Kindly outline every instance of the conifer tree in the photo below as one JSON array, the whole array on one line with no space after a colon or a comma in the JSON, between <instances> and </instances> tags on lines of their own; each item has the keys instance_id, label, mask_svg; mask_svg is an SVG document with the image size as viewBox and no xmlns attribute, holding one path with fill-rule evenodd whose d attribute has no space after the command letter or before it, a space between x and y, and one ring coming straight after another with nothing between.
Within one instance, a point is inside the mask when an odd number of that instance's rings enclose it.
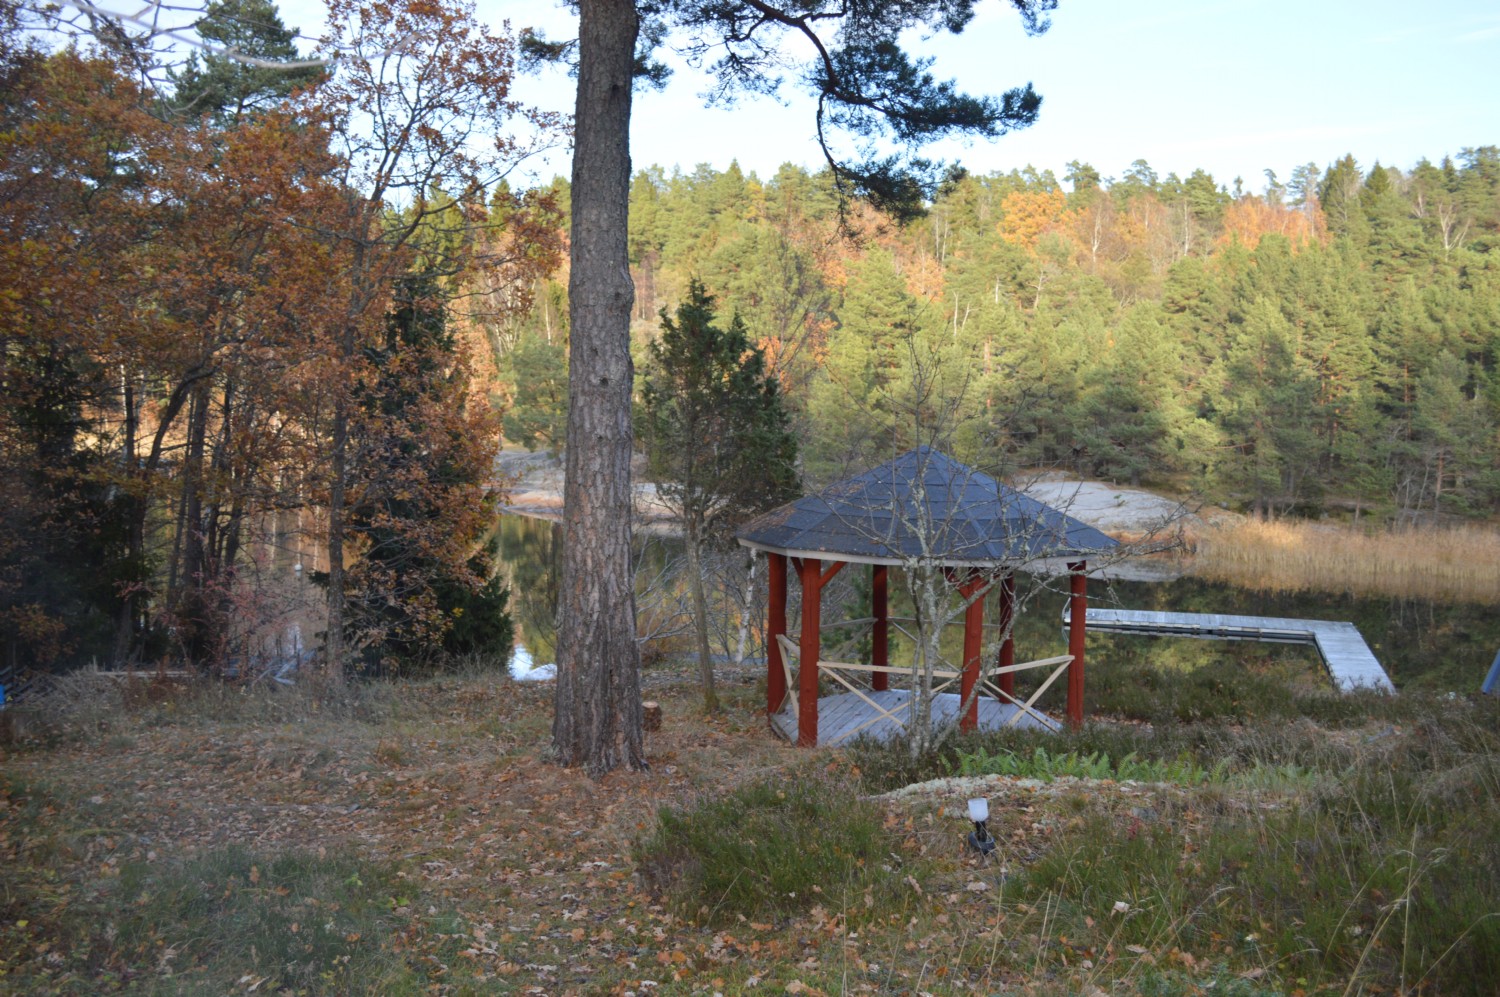
<instances>
[{"instance_id":1,"label":"conifer tree","mask_svg":"<svg viewBox=\"0 0 1500 997\"><path fill-rule=\"evenodd\" d=\"M286 27L273 0L210 0L196 27L199 36L217 49L204 54L192 53L182 69L171 74L174 84L173 109L192 118L206 115L223 125L287 96L298 88L312 84L324 75L321 67L287 67L275 63L294 63L299 59L295 29ZM273 63L269 65L253 65L233 56L244 56Z\"/></svg>"},{"instance_id":2,"label":"conifer tree","mask_svg":"<svg viewBox=\"0 0 1500 997\"><path fill-rule=\"evenodd\" d=\"M811 458L820 476L838 476L851 470L843 464L866 454L893 454L902 428L893 404L893 394L901 380L902 352L906 342L918 333L921 323L920 304L907 292L890 253L874 249L852 267L843 301L837 311L838 328L829 335L823 373L812 385L808 404L812 431Z\"/></svg>"},{"instance_id":3,"label":"conifer tree","mask_svg":"<svg viewBox=\"0 0 1500 997\"><path fill-rule=\"evenodd\" d=\"M1227 453L1220 465L1223 484L1246 500L1255 515L1273 515L1287 510L1298 498L1314 465L1316 450L1313 410L1316 389L1297 355L1293 328L1273 301L1263 298L1252 303L1237 326L1226 353L1211 374L1210 385L1215 421L1224 434Z\"/></svg>"},{"instance_id":4,"label":"conifer tree","mask_svg":"<svg viewBox=\"0 0 1500 997\"><path fill-rule=\"evenodd\" d=\"M523 444L530 452L544 446L556 455L563 447L567 413L567 352L563 343L553 343L534 333L524 333L502 361L502 373L511 383L511 397L503 416L503 432L508 441Z\"/></svg>"},{"instance_id":5,"label":"conifer tree","mask_svg":"<svg viewBox=\"0 0 1500 997\"><path fill-rule=\"evenodd\" d=\"M360 554L347 573L348 645L361 650L365 667L390 667L432 663L438 648L449 654L482 654L507 662L514 631L506 608L509 594L494 575L493 548L482 543L495 515L495 497L487 488L497 447L497 426L486 405L469 403L469 366L447 324L446 303L436 280L428 274L401 277L382 338L363 351L368 370L357 392L358 407L352 426L351 497L348 512L351 548Z\"/></svg>"},{"instance_id":6,"label":"conifer tree","mask_svg":"<svg viewBox=\"0 0 1500 997\"><path fill-rule=\"evenodd\" d=\"M715 712L718 708L709 643L703 557L710 545L726 538L731 525L797 496L797 442L790 430L776 379L767 373L762 352L753 345L737 313L725 329L716 324L714 298L694 279L674 316L662 310L660 339L651 344L641 392L640 436L658 492L676 514L683 529L694 610L698 657L706 711Z\"/></svg>"},{"instance_id":7,"label":"conifer tree","mask_svg":"<svg viewBox=\"0 0 1500 997\"><path fill-rule=\"evenodd\" d=\"M1157 307L1152 305L1136 305L1112 332L1105 350L1091 357L1079 406L1080 437L1089 450L1094 473L1137 486L1145 475L1174 471L1188 418L1175 396L1174 375L1178 357Z\"/></svg>"}]
</instances>

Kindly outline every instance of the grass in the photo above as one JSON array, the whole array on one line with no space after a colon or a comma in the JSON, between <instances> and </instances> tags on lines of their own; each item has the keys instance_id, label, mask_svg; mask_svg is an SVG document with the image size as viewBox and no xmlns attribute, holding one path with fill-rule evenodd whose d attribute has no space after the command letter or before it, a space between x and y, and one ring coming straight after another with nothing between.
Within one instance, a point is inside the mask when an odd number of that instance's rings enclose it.
<instances>
[{"instance_id":1,"label":"grass","mask_svg":"<svg viewBox=\"0 0 1500 997\"><path fill-rule=\"evenodd\" d=\"M73 799L62 785L0 779L0 796L5 802L9 870L0 925L0 979L27 992L229 992L253 979L287 992L339 992L358 980L392 994L420 990L415 974L390 945L399 897L411 891L399 866L341 848L260 852L238 845L217 846L189 856L164 858L151 849L126 849L114 827L70 821L58 815L97 809L99 797Z\"/></svg>"},{"instance_id":2,"label":"grass","mask_svg":"<svg viewBox=\"0 0 1500 997\"><path fill-rule=\"evenodd\" d=\"M1285 805L1247 811L1204 808L1194 799L1122 834L1112 815L1094 814L1026 871L1018 893L1031 903L1053 901L1070 930L1088 933L1086 923L1117 924L1116 942L1158 951L1171 948L1243 958L1282 975L1321 984L1415 987L1425 985L1437 992L1466 992L1500 973L1500 917L1495 884L1500 881L1500 831L1492 825L1500 770L1492 754L1469 756L1461 763L1476 779L1465 793L1441 789L1424 779L1434 773L1408 750L1376 750L1313 794L1306 805Z\"/></svg>"},{"instance_id":3,"label":"grass","mask_svg":"<svg viewBox=\"0 0 1500 997\"><path fill-rule=\"evenodd\" d=\"M995 775L1051 781L1063 777L1148 782L1167 782L1190 785L1223 780L1227 763L1222 761L1210 769L1206 769L1189 756L1183 755L1174 760L1140 759L1134 751L1113 759L1107 752L1094 752L1084 755L1076 751L1055 753L1038 744L1029 756L1006 750L991 754L981 746L971 753L959 751L959 774L964 776Z\"/></svg>"},{"instance_id":4,"label":"grass","mask_svg":"<svg viewBox=\"0 0 1500 997\"><path fill-rule=\"evenodd\" d=\"M725 714L703 717L691 668L668 663L645 676L666 720L646 741L653 769L591 781L545 760L550 690L482 674L354 687L338 701L184 689L176 700L127 704L104 695L76 720L39 717L48 731L0 755L0 991L23 993L396 993L702 994L721 993L1139 994L1486 993L1500 966L1500 703L1433 695L1327 698L1270 676L1224 674L1154 712L1131 694L1130 674L1090 674L1090 691L1110 719L1057 735L1015 730L961 738L915 760L898 744L809 754L771 739L753 675L723 675ZM970 783L883 796L889 790L959 773L968 767L1010 772L982 777L1000 850L985 862L963 847Z\"/></svg>"},{"instance_id":5,"label":"grass","mask_svg":"<svg viewBox=\"0 0 1500 997\"><path fill-rule=\"evenodd\" d=\"M1464 526L1369 532L1355 528L1295 521L1264 522L1249 519L1233 527L1204 532L1189 566L1195 576L1254 590L1277 592L1315 591L1422 599L1437 603L1464 602L1486 605L1500 604L1500 533L1491 528Z\"/></svg>"},{"instance_id":6,"label":"grass","mask_svg":"<svg viewBox=\"0 0 1500 997\"><path fill-rule=\"evenodd\" d=\"M1154 664L1149 641L1113 648L1113 655L1091 657L1085 689L1086 713L1159 724L1179 722L1230 721L1248 723L1307 717L1326 724L1363 723L1375 718L1395 720L1406 714L1400 699L1372 691L1344 693L1331 689L1322 674L1295 660L1283 663L1268 653L1259 661L1239 655L1211 657L1205 665L1183 668Z\"/></svg>"},{"instance_id":7,"label":"grass","mask_svg":"<svg viewBox=\"0 0 1500 997\"><path fill-rule=\"evenodd\" d=\"M1021 862L1009 886L1018 908L1049 911L1050 930L1080 950L1117 957L1132 952L1150 964L1227 965L1241 981L1274 980L1311 990L1484 993L1500 967L1500 703L1413 695L1402 697L1406 714L1401 729L1379 722L1336 731L1307 720L1250 727L1221 723L1174 724L1165 728L1096 724L1050 739L1033 731L990 734L913 761L897 746L862 745L855 757L870 788L880 790L929 777L997 769L1016 775L1108 777L1122 759L1184 787L1122 810L1101 792L1070 796L1072 809L1031 861ZM1143 964L1123 972L1144 989ZM1006 817L998 822L997 837L1005 841ZM1008 792L997 781L988 792Z\"/></svg>"},{"instance_id":8,"label":"grass","mask_svg":"<svg viewBox=\"0 0 1500 997\"><path fill-rule=\"evenodd\" d=\"M126 862L99 900L104 908L115 911L89 940L91 963L106 980L113 967L127 966L146 954L164 961L163 986L175 989L179 977L193 989L227 992L247 976L264 982L264 989L339 991L355 982L387 993L419 990L418 974L391 947L395 910L403 905L403 875L393 863L371 861L346 851L258 854L239 846L228 846L163 869L150 862Z\"/></svg>"}]
</instances>

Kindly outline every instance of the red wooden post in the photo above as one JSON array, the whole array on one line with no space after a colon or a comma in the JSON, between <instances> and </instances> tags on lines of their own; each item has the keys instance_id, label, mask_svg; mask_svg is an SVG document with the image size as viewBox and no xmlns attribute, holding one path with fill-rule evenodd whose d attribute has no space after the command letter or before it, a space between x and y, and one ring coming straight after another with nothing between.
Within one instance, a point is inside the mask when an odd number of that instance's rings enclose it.
<instances>
[{"instance_id":1,"label":"red wooden post","mask_svg":"<svg viewBox=\"0 0 1500 997\"><path fill-rule=\"evenodd\" d=\"M818 738L818 663L820 652L820 621L821 561L816 558L802 558L800 565L800 577L802 589L802 612L799 651L799 724L797 745L804 747L816 747Z\"/></svg>"},{"instance_id":2,"label":"red wooden post","mask_svg":"<svg viewBox=\"0 0 1500 997\"><path fill-rule=\"evenodd\" d=\"M1015 579L1013 573L1007 573L1000 583L999 613L999 623L1003 637L997 657L997 667L1004 668L1013 665L1015 661L1013 630L1015 602ZM999 677L999 687L1006 695L1014 695L1015 677L1014 672L1004 672Z\"/></svg>"},{"instance_id":3,"label":"red wooden post","mask_svg":"<svg viewBox=\"0 0 1500 997\"><path fill-rule=\"evenodd\" d=\"M1085 628L1086 620L1086 561L1069 563L1071 599L1070 612L1069 653L1074 657L1068 668L1067 718L1070 725L1076 728L1083 724Z\"/></svg>"},{"instance_id":4,"label":"red wooden post","mask_svg":"<svg viewBox=\"0 0 1500 997\"><path fill-rule=\"evenodd\" d=\"M973 731L978 727L978 696L972 696L979 679L985 600L976 596L985 581L979 574L972 574L961 586L959 591L964 598L971 600L966 608L964 623L963 668L961 683L961 704L968 704L960 723L960 730Z\"/></svg>"},{"instance_id":5,"label":"red wooden post","mask_svg":"<svg viewBox=\"0 0 1500 997\"><path fill-rule=\"evenodd\" d=\"M782 653L777 637L787 633L786 609L787 597L787 559L785 554L770 553L768 557L768 579L769 589L766 640L767 674L767 714L775 713L782 705L787 693L787 685Z\"/></svg>"},{"instance_id":6,"label":"red wooden post","mask_svg":"<svg viewBox=\"0 0 1500 997\"><path fill-rule=\"evenodd\" d=\"M888 591L888 566L881 564L872 565L872 615L874 619L872 630L872 664L879 669L889 665L889 614ZM872 688L878 692L889 688L889 674L885 671L877 671L872 674Z\"/></svg>"}]
</instances>

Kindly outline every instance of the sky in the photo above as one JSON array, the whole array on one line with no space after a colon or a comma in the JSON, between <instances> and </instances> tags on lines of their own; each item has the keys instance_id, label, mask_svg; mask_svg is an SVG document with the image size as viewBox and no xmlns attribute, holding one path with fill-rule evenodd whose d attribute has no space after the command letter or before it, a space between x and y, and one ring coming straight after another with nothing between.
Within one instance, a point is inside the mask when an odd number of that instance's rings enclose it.
<instances>
[{"instance_id":1,"label":"sky","mask_svg":"<svg viewBox=\"0 0 1500 997\"><path fill-rule=\"evenodd\" d=\"M962 35L911 36L910 49L935 58L934 75L970 92L996 94L1030 81L1044 98L1038 123L995 140L934 145L930 153L980 174L1034 166L1063 176L1071 159L1091 163L1104 177L1119 177L1139 158L1162 175L1205 169L1227 188L1239 177L1248 191L1263 191L1268 167L1284 182L1296 165L1313 161L1320 169L1350 152L1364 169L1377 162L1409 169L1425 156L1435 162L1466 147L1500 144L1500 2L1491 0L1251 0L1061 0L1048 33L1028 37L1008 2L989 0ZM668 55L677 72L665 91L637 93L632 122L633 163L689 171L702 162L721 170L733 161L765 178L786 161L814 169L822 163L813 135L813 102L789 84L782 102L750 97L729 108L703 106L710 78ZM480 17L570 38L576 20L562 6L543 0L520 3L479 0ZM572 80L559 69L519 82L517 96L548 110L572 111ZM284 20L314 36L320 27L316 0L282 0ZM539 180L568 172L568 155L564 150L526 168Z\"/></svg>"}]
</instances>

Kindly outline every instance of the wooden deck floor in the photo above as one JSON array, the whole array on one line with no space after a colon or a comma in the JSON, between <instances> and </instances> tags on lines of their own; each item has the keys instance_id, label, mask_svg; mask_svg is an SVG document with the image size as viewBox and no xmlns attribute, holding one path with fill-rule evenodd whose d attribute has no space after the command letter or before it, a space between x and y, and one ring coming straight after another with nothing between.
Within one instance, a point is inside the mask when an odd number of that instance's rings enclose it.
<instances>
[{"instance_id":1,"label":"wooden deck floor","mask_svg":"<svg viewBox=\"0 0 1500 997\"><path fill-rule=\"evenodd\" d=\"M903 727L887 717L860 728L878 715L875 709L851 692L819 698L819 747L836 746L864 736L884 740L904 733ZM1015 705L1001 703L990 696L980 696L978 703L978 721L981 729L999 729L1019 711ZM941 693L934 697L932 713L934 725L953 722L959 707L959 694ZM866 693L884 709L891 710L910 699L910 692L901 688ZM788 710L771 717L774 730L794 742L797 737L797 719ZM1019 727L1036 728L1045 726L1033 717L1023 714L1014 725ZM1049 718L1051 729L1061 729L1061 724ZM905 711L896 714L905 721Z\"/></svg>"},{"instance_id":2,"label":"wooden deck floor","mask_svg":"<svg viewBox=\"0 0 1500 997\"><path fill-rule=\"evenodd\" d=\"M1244 640L1308 644L1317 648L1332 679L1343 692L1366 687L1392 693L1395 687L1353 623L1302 619L1250 617L1218 614L1197 614L1094 608L1090 607L1086 615L1086 630L1158 636L1180 636L1204 639ZM1064 624L1070 619L1070 607L1063 612Z\"/></svg>"}]
</instances>

